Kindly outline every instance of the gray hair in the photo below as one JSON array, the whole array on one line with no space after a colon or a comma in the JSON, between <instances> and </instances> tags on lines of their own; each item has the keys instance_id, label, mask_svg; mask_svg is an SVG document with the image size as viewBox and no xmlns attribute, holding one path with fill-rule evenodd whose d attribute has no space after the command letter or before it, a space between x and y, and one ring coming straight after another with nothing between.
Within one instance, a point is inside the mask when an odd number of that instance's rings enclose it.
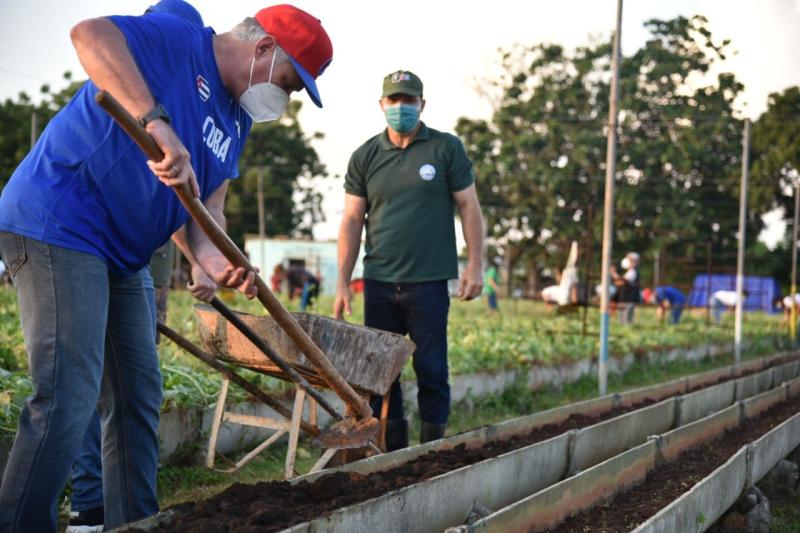
<instances>
[{"instance_id":1,"label":"gray hair","mask_svg":"<svg viewBox=\"0 0 800 533\"><path fill-rule=\"evenodd\" d=\"M268 35L259 22L253 17L248 17L232 28L231 33L235 39L242 41L255 42L259 41ZM279 64L288 60L288 56L284 50L278 45L276 45L275 54L275 63Z\"/></svg>"}]
</instances>

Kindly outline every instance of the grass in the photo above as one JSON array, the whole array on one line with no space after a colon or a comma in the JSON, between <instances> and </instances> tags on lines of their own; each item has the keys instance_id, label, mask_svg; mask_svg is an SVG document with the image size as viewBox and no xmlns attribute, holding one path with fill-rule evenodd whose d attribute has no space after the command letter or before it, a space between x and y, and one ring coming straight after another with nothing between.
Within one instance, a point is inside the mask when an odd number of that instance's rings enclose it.
<instances>
[{"instance_id":1,"label":"grass","mask_svg":"<svg viewBox=\"0 0 800 533\"><path fill-rule=\"evenodd\" d=\"M484 301L464 302L453 300L449 319L449 366L452 375L484 371L498 371L595 357L598 351L597 334L582 336L582 322L580 314L560 316L548 312L541 303L521 300L501 300L500 313L488 314ZM694 316L687 312L679 326L663 325L657 321L653 309L640 308L634 325L621 326L613 320L609 344L611 354L615 356L710 343L731 342L733 337L733 316L728 312L722 324L707 325L702 309ZM26 358L13 289L0 286L0 368L12 371L11 376L0 377L0 435L13 433L22 400L30 393L30 383L26 377ZM159 347L165 402L163 408L212 405L220 384L219 375L165 339ZM186 290L174 290L169 295L168 325L193 342L199 342L192 305L196 302ZM784 334L779 316L760 313L747 313L744 322L744 338L768 350L772 347L772 340ZM220 296L233 308L260 315L265 313L259 302L249 301L234 291L221 291ZM266 390L283 390L289 386L285 382L256 373L240 370L246 378ZM353 315L347 319L355 323L363 323L363 300L358 296L353 303ZM322 296L314 312L330 316L332 297ZM588 311L587 324L590 332L597 329L599 314L595 308ZM232 387L230 401L245 400L245 394L237 387ZM403 379L415 379L410 360L403 371ZM298 302L283 301L290 310L297 310Z\"/></svg>"},{"instance_id":2,"label":"grass","mask_svg":"<svg viewBox=\"0 0 800 533\"><path fill-rule=\"evenodd\" d=\"M795 533L800 531L800 491L791 496L770 500L770 504L772 515L772 520L770 524L770 533Z\"/></svg>"}]
</instances>

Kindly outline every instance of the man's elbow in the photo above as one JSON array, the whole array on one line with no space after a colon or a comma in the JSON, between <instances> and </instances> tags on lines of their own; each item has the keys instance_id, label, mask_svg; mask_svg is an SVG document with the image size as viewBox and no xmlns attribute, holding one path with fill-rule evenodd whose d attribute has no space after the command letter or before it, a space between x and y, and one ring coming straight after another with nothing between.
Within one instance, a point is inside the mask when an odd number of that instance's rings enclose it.
<instances>
[{"instance_id":1,"label":"man's elbow","mask_svg":"<svg viewBox=\"0 0 800 533\"><path fill-rule=\"evenodd\" d=\"M106 21L106 19L98 18L83 20L71 28L70 33L70 39L75 47L89 43L95 40L98 34L102 31L103 25Z\"/></svg>"}]
</instances>

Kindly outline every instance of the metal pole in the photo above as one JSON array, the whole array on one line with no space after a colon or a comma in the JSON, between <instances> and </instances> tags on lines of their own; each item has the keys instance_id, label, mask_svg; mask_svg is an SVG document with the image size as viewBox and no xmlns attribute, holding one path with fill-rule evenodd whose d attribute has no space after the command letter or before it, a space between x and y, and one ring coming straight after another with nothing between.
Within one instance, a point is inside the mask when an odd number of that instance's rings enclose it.
<instances>
[{"instance_id":1,"label":"metal pole","mask_svg":"<svg viewBox=\"0 0 800 533\"><path fill-rule=\"evenodd\" d=\"M30 138L31 150L38 138L38 130L37 115L35 111L31 111L31 127Z\"/></svg>"},{"instance_id":2,"label":"metal pole","mask_svg":"<svg viewBox=\"0 0 800 533\"><path fill-rule=\"evenodd\" d=\"M606 394L607 390L609 319L609 281L613 242L614 179L616 170L617 135L618 119L620 43L622 8L622 0L617 1L617 10L616 27L613 44L611 88L609 102L609 110L605 185L601 285L601 309L600 342L598 371L599 391L600 395Z\"/></svg>"},{"instance_id":3,"label":"metal pole","mask_svg":"<svg viewBox=\"0 0 800 533\"><path fill-rule=\"evenodd\" d=\"M587 235L585 240L584 261L584 285L582 298L583 300L582 337L586 338L587 332L587 320L590 297L594 292L591 287L593 277L591 273L592 261L593 235L593 201L594 195L592 195L592 199L588 205L587 210Z\"/></svg>"},{"instance_id":4,"label":"metal pole","mask_svg":"<svg viewBox=\"0 0 800 533\"><path fill-rule=\"evenodd\" d=\"M797 253L798 231L798 221L800 217L800 181L795 182L795 196L792 238L792 258L791 285L790 296L792 304L790 315L790 335L792 343L796 341L797 312L797 308L795 296L797 288Z\"/></svg>"},{"instance_id":5,"label":"metal pole","mask_svg":"<svg viewBox=\"0 0 800 533\"><path fill-rule=\"evenodd\" d=\"M706 305L706 325L708 326L711 324L710 303L712 284L712 263L713 243L710 239L707 244L707 267L706 271L707 275L707 280L706 284L707 288Z\"/></svg>"},{"instance_id":6,"label":"metal pole","mask_svg":"<svg viewBox=\"0 0 800 533\"><path fill-rule=\"evenodd\" d=\"M654 266L654 284L653 291L660 285L660 250L656 250L654 260L655 265Z\"/></svg>"},{"instance_id":7,"label":"metal pole","mask_svg":"<svg viewBox=\"0 0 800 533\"><path fill-rule=\"evenodd\" d=\"M264 178L263 167L258 166L257 183L258 220L260 255L259 261L262 273L267 274L265 253L265 222L264 199L264 195L263 182Z\"/></svg>"},{"instance_id":8,"label":"metal pole","mask_svg":"<svg viewBox=\"0 0 800 533\"><path fill-rule=\"evenodd\" d=\"M739 363L741 359L742 325L743 298L744 272L744 261L746 229L746 217L748 186L749 168L750 119L744 119L742 166L742 172L740 192L739 225L736 288L737 298L735 312L735 362Z\"/></svg>"}]
</instances>

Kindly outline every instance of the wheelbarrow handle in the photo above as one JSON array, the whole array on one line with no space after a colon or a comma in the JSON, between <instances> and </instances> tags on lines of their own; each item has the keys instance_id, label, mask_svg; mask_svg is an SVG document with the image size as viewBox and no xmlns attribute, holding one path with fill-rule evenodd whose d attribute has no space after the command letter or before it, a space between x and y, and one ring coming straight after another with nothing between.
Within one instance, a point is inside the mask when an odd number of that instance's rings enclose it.
<instances>
[{"instance_id":1,"label":"wheelbarrow handle","mask_svg":"<svg viewBox=\"0 0 800 533\"><path fill-rule=\"evenodd\" d=\"M343 378L321 350L310 338L293 317L273 294L242 252L210 215L200 199L196 197L188 184L172 187L182 203L198 225L232 265L255 273L255 282L258 292L257 297L278 324L294 342L315 368L320 376L359 418L372 418L372 412L368 402L361 398ZM145 153L150 160L159 161L165 156L152 137L114 97L106 91L100 90L96 96L96 101L133 139Z\"/></svg>"}]
</instances>

